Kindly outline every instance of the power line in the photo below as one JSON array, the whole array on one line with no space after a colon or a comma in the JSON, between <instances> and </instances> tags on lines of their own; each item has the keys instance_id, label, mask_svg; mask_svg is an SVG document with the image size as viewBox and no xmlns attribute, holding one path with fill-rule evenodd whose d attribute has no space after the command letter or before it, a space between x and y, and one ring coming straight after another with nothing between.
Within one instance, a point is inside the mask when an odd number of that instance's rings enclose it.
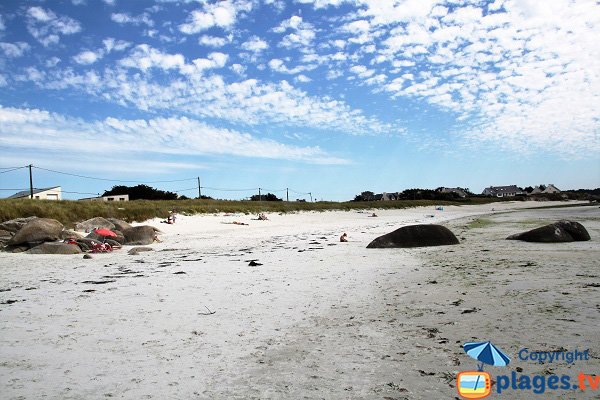
<instances>
[{"instance_id":1,"label":"power line","mask_svg":"<svg viewBox=\"0 0 600 400\"><path fill-rule=\"evenodd\" d=\"M194 180L197 178L191 178L175 180L146 181L124 180L120 180L103 178L93 177L59 171L33 166L33 168L50 172L71 176L87 179L97 180L104 181L112 182L129 183L137 183L141 184L156 183L163 183L180 182Z\"/></svg>"},{"instance_id":2,"label":"power line","mask_svg":"<svg viewBox=\"0 0 600 400\"><path fill-rule=\"evenodd\" d=\"M26 168L28 168L25 166L20 167L7 168L9 170L4 171L0 171L0 174L6 173L21 169ZM4 169L5 169L5 168L1 168Z\"/></svg>"},{"instance_id":3,"label":"power line","mask_svg":"<svg viewBox=\"0 0 600 400\"><path fill-rule=\"evenodd\" d=\"M229 189L217 188L201 186L202 189L207 189L216 191L233 192L253 191L259 190L257 189L259 188L241 189Z\"/></svg>"}]
</instances>

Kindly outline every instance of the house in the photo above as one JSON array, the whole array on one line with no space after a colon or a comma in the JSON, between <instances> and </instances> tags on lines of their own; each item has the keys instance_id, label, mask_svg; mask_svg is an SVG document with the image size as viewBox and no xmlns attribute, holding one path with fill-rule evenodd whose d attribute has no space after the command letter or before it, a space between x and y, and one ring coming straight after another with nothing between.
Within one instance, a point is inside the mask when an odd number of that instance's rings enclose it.
<instances>
[{"instance_id":1,"label":"house","mask_svg":"<svg viewBox=\"0 0 600 400\"><path fill-rule=\"evenodd\" d=\"M458 188L450 188L442 187L438 189L438 192L443 193L454 193L458 195L458 196L462 198L466 198L467 197L467 193L462 189L457 187Z\"/></svg>"},{"instance_id":2,"label":"house","mask_svg":"<svg viewBox=\"0 0 600 400\"><path fill-rule=\"evenodd\" d=\"M48 200L62 200L62 195L61 186L54 187L33 189L33 199ZM31 190L26 190L17 193L7 198L10 199L26 199L31 198Z\"/></svg>"},{"instance_id":3,"label":"house","mask_svg":"<svg viewBox=\"0 0 600 400\"><path fill-rule=\"evenodd\" d=\"M373 196L372 200L377 201L388 201L399 200L400 198L400 193L398 192L389 193L383 192L384 193L376 194Z\"/></svg>"},{"instance_id":4,"label":"house","mask_svg":"<svg viewBox=\"0 0 600 400\"><path fill-rule=\"evenodd\" d=\"M548 184L547 186L542 185L534 187L533 191L528 195L544 194L548 194L559 193L562 192L552 184Z\"/></svg>"},{"instance_id":5,"label":"house","mask_svg":"<svg viewBox=\"0 0 600 400\"><path fill-rule=\"evenodd\" d=\"M79 199L79 200L86 201L105 201L109 202L116 201L129 201L129 196L126 194L122 195L112 195L96 197Z\"/></svg>"},{"instance_id":6,"label":"house","mask_svg":"<svg viewBox=\"0 0 600 400\"><path fill-rule=\"evenodd\" d=\"M516 185L510 185L508 186L495 186L497 187L492 186L485 188L481 195L503 198L504 197L513 197L517 195L522 195L523 191L519 189Z\"/></svg>"}]
</instances>

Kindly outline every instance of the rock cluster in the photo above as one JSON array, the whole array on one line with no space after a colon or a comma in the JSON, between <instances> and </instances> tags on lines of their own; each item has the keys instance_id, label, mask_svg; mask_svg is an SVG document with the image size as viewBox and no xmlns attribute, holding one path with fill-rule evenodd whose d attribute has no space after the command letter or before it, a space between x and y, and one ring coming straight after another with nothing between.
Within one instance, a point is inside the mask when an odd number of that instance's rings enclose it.
<instances>
[{"instance_id":1,"label":"rock cluster","mask_svg":"<svg viewBox=\"0 0 600 400\"><path fill-rule=\"evenodd\" d=\"M158 229L150 226L141 226L133 227L127 222L112 218L108 219L97 217L76 224L76 231L89 232L85 237L78 232L66 229L59 221L47 218L27 217L29 218L20 218L0 223L0 250L8 252L26 252L30 254L76 254L92 250L95 245L101 242L114 246L127 245L145 245L152 244L157 238ZM98 234L94 230L100 228L109 229L115 233L116 237L106 238Z\"/></svg>"}]
</instances>

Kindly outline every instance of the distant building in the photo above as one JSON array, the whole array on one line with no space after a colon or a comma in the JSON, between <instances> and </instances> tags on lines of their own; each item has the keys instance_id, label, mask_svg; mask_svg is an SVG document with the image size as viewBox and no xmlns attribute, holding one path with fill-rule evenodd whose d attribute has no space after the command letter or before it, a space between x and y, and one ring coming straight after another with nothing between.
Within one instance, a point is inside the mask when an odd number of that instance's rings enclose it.
<instances>
[{"instance_id":1,"label":"distant building","mask_svg":"<svg viewBox=\"0 0 600 400\"><path fill-rule=\"evenodd\" d=\"M438 189L438 192L443 193L454 193L458 195L459 197L463 198L467 197L467 194L463 189L459 188L452 188L442 187Z\"/></svg>"},{"instance_id":2,"label":"distant building","mask_svg":"<svg viewBox=\"0 0 600 400\"><path fill-rule=\"evenodd\" d=\"M516 185L511 185L509 186L492 186L485 188L482 194L488 196L503 198L504 197L513 197L517 195L521 195L525 193L519 189Z\"/></svg>"},{"instance_id":3,"label":"distant building","mask_svg":"<svg viewBox=\"0 0 600 400\"><path fill-rule=\"evenodd\" d=\"M33 199L46 200L62 200L61 186L54 187L33 189ZM31 193L30 190L26 190L17 193L7 198L10 199L27 199L31 197Z\"/></svg>"},{"instance_id":4,"label":"distant building","mask_svg":"<svg viewBox=\"0 0 600 400\"><path fill-rule=\"evenodd\" d=\"M400 198L400 194L399 192L395 192L391 193L384 192L379 194L375 194L372 199L372 200L377 201L388 201L399 200Z\"/></svg>"},{"instance_id":5,"label":"distant building","mask_svg":"<svg viewBox=\"0 0 600 400\"><path fill-rule=\"evenodd\" d=\"M561 193L561 191L552 184L549 184L545 187L542 185L534 187L533 191L528 195L545 194Z\"/></svg>"},{"instance_id":6,"label":"distant building","mask_svg":"<svg viewBox=\"0 0 600 400\"><path fill-rule=\"evenodd\" d=\"M104 201L108 202L117 201L117 202L122 201L129 201L129 196L126 194L122 195L113 195L96 197L79 199L79 200L84 201Z\"/></svg>"}]
</instances>

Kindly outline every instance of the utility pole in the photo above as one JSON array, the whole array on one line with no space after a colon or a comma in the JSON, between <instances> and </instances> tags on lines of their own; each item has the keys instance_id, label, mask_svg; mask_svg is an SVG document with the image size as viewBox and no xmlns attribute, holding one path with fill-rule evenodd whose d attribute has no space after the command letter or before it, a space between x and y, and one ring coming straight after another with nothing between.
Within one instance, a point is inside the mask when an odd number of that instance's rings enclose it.
<instances>
[{"instance_id":1,"label":"utility pole","mask_svg":"<svg viewBox=\"0 0 600 400\"><path fill-rule=\"evenodd\" d=\"M286 201L289 202L289 188L286 188Z\"/></svg>"},{"instance_id":2,"label":"utility pole","mask_svg":"<svg viewBox=\"0 0 600 400\"><path fill-rule=\"evenodd\" d=\"M33 188L32 171L32 164L30 164L29 166L28 164L29 171L30 189L30 199L33 199Z\"/></svg>"},{"instance_id":3,"label":"utility pole","mask_svg":"<svg viewBox=\"0 0 600 400\"><path fill-rule=\"evenodd\" d=\"M198 189L199 197L197 198L201 199L202 198L201 191L201 186L200 177L197 177L198 183Z\"/></svg>"},{"instance_id":4,"label":"utility pole","mask_svg":"<svg viewBox=\"0 0 600 400\"><path fill-rule=\"evenodd\" d=\"M262 200L261 192L261 188L260 187L258 188L259 194L259 202L263 201Z\"/></svg>"},{"instance_id":5,"label":"utility pole","mask_svg":"<svg viewBox=\"0 0 600 400\"><path fill-rule=\"evenodd\" d=\"M312 194L310 191L309 193L311 200L312 203L313 201Z\"/></svg>"}]
</instances>

